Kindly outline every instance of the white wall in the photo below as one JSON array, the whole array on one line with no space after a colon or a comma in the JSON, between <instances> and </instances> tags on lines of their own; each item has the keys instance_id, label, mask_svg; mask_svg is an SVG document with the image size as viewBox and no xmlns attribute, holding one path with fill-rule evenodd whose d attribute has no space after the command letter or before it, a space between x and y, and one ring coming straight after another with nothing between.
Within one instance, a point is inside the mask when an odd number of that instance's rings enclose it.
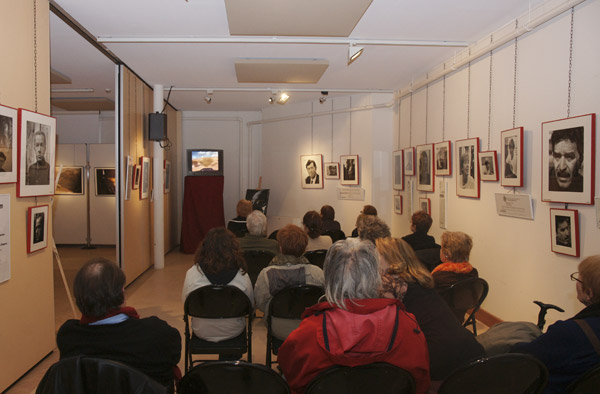
<instances>
[{"instance_id":1,"label":"white wall","mask_svg":"<svg viewBox=\"0 0 600 394\"><path fill-rule=\"evenodd\" d=\"M428 96L425 88L414 93L412 99L412 139L410 131L410 97L402 98L400 116L400 136L394 140L395 149L449 140L453 143L453 176L436 178L435 192L426 194L431 199L434 224L430 232L438 241L443 230L439 228L439 199L438 182L445 178L448 182L447 229L464 231L475 239L471 261L490 285L490 292L482 308L503 319L535 321L539 308L531 302L537 300L562 306L567 313L549 312L548 321L571 317L583 307L576 299L575 285L569 278L581 259L552 253L550 247L550 208L564 208L564 204L549 204L541 201L541 122L567 117L567 107L570 20L570 11L518 39L518 53L516 126L524 126L524 187L514 189L517 194L530 194L534 202L534 221L497 216L493 193L513 193L513 188L502 187L499 182L481 182L481 199L456 197L456 158L454 142L467 137L468 68L462 68L446 77L446 113L445 134L442 138L443 84L440 80L429 85ZM600 35L600 1L590 1L575 8L575 17L571 116L597 112L600 99L600 55L597 39ZM493 52L492 104L490 149L500 151L500 131L512 128L513 97L514 46L512 42ZM480 150L488 150L488 118L490 57L486 56L471 64L470 119L470 137L480 137ZM595 207L571 204L569 208L579 210L582 257L600 253L600 230L595 226ZM410 215L405 209L405 215L395 215L392 225L394 234L408 233ZM600 172L596 164L596 189L600 183ZM598 156L600 143L597 137L595 151ZM428 125L425 139L425 119ZM424 193L415 192L415 198Z\"/></svg>"}]
</instances>

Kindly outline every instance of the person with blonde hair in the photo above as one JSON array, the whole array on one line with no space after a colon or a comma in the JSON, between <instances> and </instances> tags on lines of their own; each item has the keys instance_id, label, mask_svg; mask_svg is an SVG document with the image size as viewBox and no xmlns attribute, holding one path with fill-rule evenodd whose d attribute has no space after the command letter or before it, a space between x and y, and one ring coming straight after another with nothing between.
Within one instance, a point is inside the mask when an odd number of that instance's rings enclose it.
<instances>
[{"instance_id":1,"label":"person with blonde hair","mask_svg":"<svg viewBox=\"0 0 600 394\"><path fill-rule=\"evenodd\" d=\"M600 255L592 255L581 261L578 267L578 271L570 275L571 280L576 282L577 299L585 305L584 309L568 320L558 322L548 327L547 332L531 342L514 346L511 351L531 354L545 364L549 372L549 380L544 393L564 393L568 385L586 372L600 363L600 349L598 343L600 336Z\"/></svg>"},{"instance_id":2,"label":"person with blonde hair","mask_svg":"<svg viewBox=\"0 0 600 394\"><path fill-rule=\"evenodd\" d=\"M454 232L447 231L442 234L441 241L440 258L443 263L439 265L431 272L435 281L435 287L438 291L448 288L456 282L472 277L478 277L478 271L469 262L469 258L473 243L472 238L464 232L458 231Z\"/></svg>"},{"instance_id":3,"label":"person with blonde hair","mask_svg":"<svg viewBox=\"0 0 600 394\"><path fill-rule=\"evenodd\" d=\"M388 298L393 298L402 300L408 312L414 314L425 336L429 352L430 372L432 381L441 381L455 369L485 355L484 349L476 340L472 333L458 323L449 307L433 288L434 280L426 267L421 264L410 245L403 240L389 237L377 239L376 244L379 253L380 269L382 277L382 296Z\"/></svg>"}]
</instances>

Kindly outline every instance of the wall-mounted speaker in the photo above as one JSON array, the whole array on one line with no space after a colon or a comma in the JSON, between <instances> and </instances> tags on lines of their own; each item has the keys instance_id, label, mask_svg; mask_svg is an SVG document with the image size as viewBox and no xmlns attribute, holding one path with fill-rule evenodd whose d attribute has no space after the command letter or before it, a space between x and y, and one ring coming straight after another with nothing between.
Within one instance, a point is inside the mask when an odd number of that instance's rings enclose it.
<instances>
[{"instance_id":1,"label":"wall-mounted speaker","mask_svg":"<svg viewBox=\"0 0 600 394\"><path fill-rule=\"evenodd\" d=\"M155 112L157 113L149 113L149 140L156 141L160 141L164 140L167 136L167 116L166 114Z\"/></svg>"}]
</instances>

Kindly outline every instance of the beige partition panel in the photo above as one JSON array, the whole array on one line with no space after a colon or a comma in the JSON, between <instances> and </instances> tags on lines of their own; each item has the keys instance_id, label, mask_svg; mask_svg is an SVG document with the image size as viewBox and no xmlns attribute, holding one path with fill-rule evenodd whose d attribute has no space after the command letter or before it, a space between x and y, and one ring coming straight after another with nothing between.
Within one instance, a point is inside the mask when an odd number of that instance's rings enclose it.
<instances>
[{"instance_id":1,"label":"beige partition panel","mask_svg":"<svg viewBox=\"0 0 600 394\"><path fill-rule=\"evenodd\" d=\"M53 349L55 345L53 266L51 247L31 254L26 253L26 214L28 207L44 204L52 205L52 197L16 198L16 184L0 184L0 194L10 194L10 252L11 268L10 279L0 284L0 392L4 390L32 367ZM33 1L0 1L0 14L2 18L0 25L0 46L2 53L0 64L0 104L17 108L35 110L34 47L34 12ZM49 50L49 3L44 0L37 0L36 6L37 12L37 112L50 115ZM53 241L52 228L52 212L50 208L49 227L49 243Z\"/></svg>"}]
</instances>

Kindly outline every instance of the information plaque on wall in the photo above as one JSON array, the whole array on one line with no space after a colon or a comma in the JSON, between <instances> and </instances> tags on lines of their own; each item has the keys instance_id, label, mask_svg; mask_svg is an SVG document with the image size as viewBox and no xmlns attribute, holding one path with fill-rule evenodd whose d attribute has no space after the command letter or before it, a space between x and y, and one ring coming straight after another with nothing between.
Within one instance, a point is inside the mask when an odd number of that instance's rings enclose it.
<instances>
[{"instance_id":1,"label":"information plaque on wall","mask_svg":"<svg viewBox=\"0 0 600 394\"><path fill-rule=\"evenodd\" d=\"M503 216L515 217L520 218L533 220L533 203L530 195L526 194L513 194L495 193L496 207L498 215Z\"/></svg>"},{"instance_id":2,"label":"information plaque on wall","mask_svg":"<svg viewBox=\"0 0 600 394\"><path fill-rule=\"evenodd\" d=\"M353 188L350 187L346 188L337 188L337 200L350 200L365 201L365 190L362 188Z\"/></svg>"}]
</instances>

